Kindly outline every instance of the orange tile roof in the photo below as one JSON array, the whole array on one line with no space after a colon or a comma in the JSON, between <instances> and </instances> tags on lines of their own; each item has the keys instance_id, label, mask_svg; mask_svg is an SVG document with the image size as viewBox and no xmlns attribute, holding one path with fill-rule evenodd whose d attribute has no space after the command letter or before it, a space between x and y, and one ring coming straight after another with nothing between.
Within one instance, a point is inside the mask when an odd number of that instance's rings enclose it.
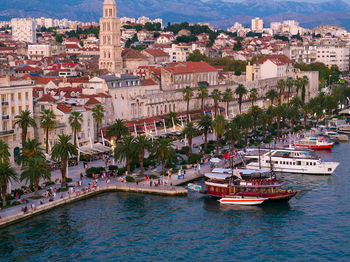
<instances>
[{"instance_id":1,"label":"orange tile roof","mask_svg":"<svg viewBox=\"0 0 350 262\"><path fill-rule=\"evenodd\" d=\"M162 69L170 72L174 74L194 73L207 72L217 72L217 69L214 67L205 62L186 62L182 63L177 63L170 67L166 67Z\"/></svg>"},{"instance_id":2,"label":"orange tile roof","mask_svg":"<svg viewBox=\"0 0 350 262\"><path fill-rule=\"evenodd\" d=\"M54 102L57 100L55 99L49 94L46 94L44 95L36 101L40 102Z\"/></svg>"}]
</instances>

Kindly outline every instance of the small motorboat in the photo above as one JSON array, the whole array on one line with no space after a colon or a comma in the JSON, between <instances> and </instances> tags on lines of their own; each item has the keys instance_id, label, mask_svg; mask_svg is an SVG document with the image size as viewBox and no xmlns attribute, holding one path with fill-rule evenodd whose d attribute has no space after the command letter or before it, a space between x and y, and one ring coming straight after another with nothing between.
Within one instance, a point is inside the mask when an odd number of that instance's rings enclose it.
<instances>
[{"instance_id":1,"label":"small motorboat","mask_svg":"<svg viewBox=\"0 0 350 262\"><path fill-rule=\"evenodd\" d=\"M257 197L241 196L231 196L229 197L225 197L220 199L219 201L221 204L240 205L259 205L263 203L264 201L268 199L268 198Z\"/></svg>"},{"instance_id":2,"label":"small motorboat","mask_svg":"<svg viewBox=\"0 0 350 262\"><path fill-rule=\"evenodd\" d=\"M201 192L202 188L202 186L189 183L187 186L189 189L194 191Z\"/></svg>"},{"instance_id":3,"label":"small motorboat","mask_svg":"<svg viewBox=\"0 0 350 262\"><path fill-rule=\"evenodd\" d=\"M332 131L325 131L325 135L326 135L332 138L339 140L339 141L343 141L347 142L349 139L349 137L347 135L343 134L339 134L338 132Z\"/></svg>"}]
</instances>

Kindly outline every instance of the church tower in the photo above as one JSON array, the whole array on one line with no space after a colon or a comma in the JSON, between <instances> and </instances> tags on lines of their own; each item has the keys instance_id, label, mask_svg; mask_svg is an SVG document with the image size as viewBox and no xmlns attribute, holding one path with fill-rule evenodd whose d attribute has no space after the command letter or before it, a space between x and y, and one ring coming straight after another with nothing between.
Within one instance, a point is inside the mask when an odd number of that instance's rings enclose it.
<instances>
[{"instance_id":1,"label":"church tower","mask_svg":"<svg viewBox=\"0 0 350 262\"><path fill-rule=\"evenodd\" d=\"M111 73L115 73L119 74L122 73L123 66L122 55L122 48L120 42L120 21L116 13L116 5L115 0L104 0L103 7L103 16L100 20L100 48L99 69L106 69Z\"/></svg>"}]
</instances>

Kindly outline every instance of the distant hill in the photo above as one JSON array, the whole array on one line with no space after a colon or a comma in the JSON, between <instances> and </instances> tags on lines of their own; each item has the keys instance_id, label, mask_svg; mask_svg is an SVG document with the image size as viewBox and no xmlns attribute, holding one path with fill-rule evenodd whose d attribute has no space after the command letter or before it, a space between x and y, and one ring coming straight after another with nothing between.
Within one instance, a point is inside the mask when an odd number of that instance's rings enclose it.
<instances>
[{"instance_id":1,"label":"distant hill","mask_svg":"<svg viewBox=\"0 0 350 262\"><path fill-rule=\"evenodd\" d=\"M332 24L347 27L350 31L350 5L341 0L332 0L322 3L297 2L289 1L259 0L247 0L240 2L229 2L221 0L210 0L206 1L198 0L117 0L118 10L118 16L123 16L138 17L144 15L153 18L161 17L166 22L180 22L184 21L193 22L210 22L218 27L227 28L237 21L245 24L249 24L252 17L258 16L264 19L268 23L272 21L280 21L286 19L295 19L299 21L301 25L309 28L322 24ZM102 0L2 0L0 7L0 20L7 20L14 17L39 17L66 18L74 20L89 21L98 21L101 14Z\"/></svg>"}]
</instances>

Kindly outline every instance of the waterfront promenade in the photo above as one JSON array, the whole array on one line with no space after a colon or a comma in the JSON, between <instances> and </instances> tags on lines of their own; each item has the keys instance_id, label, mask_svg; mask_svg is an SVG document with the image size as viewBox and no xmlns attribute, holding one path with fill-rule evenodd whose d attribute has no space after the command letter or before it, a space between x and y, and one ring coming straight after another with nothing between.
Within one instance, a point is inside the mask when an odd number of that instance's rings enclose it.
<instances>
[{"instance_id":1,"label":"waterfront promenade","mask_svg":"<svg viewBox=\"0 0 350 262\"><path fill-rule=\"evenodd\" d=\"M73 180L68 191L55 193L56 196L52 202L48 198L32 199L33 193L23 195L20 199L25 199L29 202L6 209L0 210L0 228L23 220L50 210L53 208L60 206L93 196L100 193L118 191L148 194L154 194L166 196L186 196L188 192L185 187L180 186L203 176L205 172L210 170L209 164L207 164L202 166L201 171L190 169L186 170L186 176L179 178L176 174L170 177L164 176L159 179L163 181L163 185L157 185L158 179L150 179L138 182L139 183L127 183L123 177L112 177L107 183L107 179L98 179L96 187L87 190L88 185L92 185L94 180L87 178L83 178L81 186L74 186L80 179L80 173L82 166L78 166L74 167L75 172L70 176ZM58 185L54 185L47 188L53 189L61 187ZM100 161L96 161L96 163L92 162L92 166L98 166ZM42 195L46 190L40 190L38 195ZM27 207L28 211L24 212L23 208Z\"/></svg>"}]
</instances>

